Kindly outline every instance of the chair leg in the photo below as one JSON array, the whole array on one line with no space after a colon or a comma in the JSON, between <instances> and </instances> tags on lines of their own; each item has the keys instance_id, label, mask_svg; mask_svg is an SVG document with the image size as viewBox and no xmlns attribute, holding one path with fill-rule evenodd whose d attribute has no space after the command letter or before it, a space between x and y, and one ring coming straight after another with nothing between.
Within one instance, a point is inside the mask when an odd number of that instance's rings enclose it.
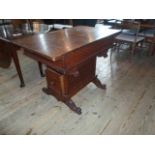
<instances>
[{"instance_id":1,"label":"chair leg","mask_svg":"<svg viewBox=\"0 0 155 155\"><path fill-rule=\"evenodd\" d=\"M134 55L135 55L135 50L136 44L132 44L131 50L131 54Z\"/></svg>"},{"instance_id":2,"label":"chair leg","mask_svg":"<svg viewBox=\"0 0 155 155\"><path fill-rule=\"evenodd\" d=\"M153 43L150 45L149 52L151 54L148 54L152 56L153 55L155 51L154 52L155 48L155 45Z\"/></svg>"},{"instance_id":3,"label":"chair leg","mask_svg":"<svg viewBox=\"0 0 155 155\"><path fill-rule=\"evenodd\" d=\"M38 62L39 69L41 77L45 77L44 72L43 74L43 70L42 63L40 62Z\"/></svg>"},{"instance_id":4,"label":"chair leg","mask_svg":"<svg viewBox=\"0 0 155 155\"><path fill-rule=\"evenodd\" d=\"M151 54L153 56L155 52L155 43L153 46L153 50Z\"/></svg>"},{"instance_id":5,"label":"chair leg","mask_svg":"<svg viewBox=\"0 0 155 155\"><path fill-rule=\"evenodd\" d=\"M117 53L119 53L121 47L121 43L117 43L116 47L117 49Z\"/></svg>"}]
</instances>

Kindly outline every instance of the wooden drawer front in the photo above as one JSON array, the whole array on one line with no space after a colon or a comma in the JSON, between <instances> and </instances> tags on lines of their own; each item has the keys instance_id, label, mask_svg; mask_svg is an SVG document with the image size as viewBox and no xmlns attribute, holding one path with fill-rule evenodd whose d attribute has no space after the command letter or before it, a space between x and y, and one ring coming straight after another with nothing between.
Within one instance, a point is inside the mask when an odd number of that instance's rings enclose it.
<instances>
[{"instance_id":1,"label":"wooden drawer front","mask_svg":"<svg viewBox=\"0 0 155 155\"><path fill-rule=\"evenodd\" d=\"M86 60L88 61L82 64L77 68L76 68L79 73L78 76L70 75L68 75L68 91L71 96L75 94L77 92L82 88L85 86L94 79L95 75L96 59L97 58L92 58L88 60Z\"/></svg>"},{"instance_id":2,"label":"wooden drawer front","mask_svg":"<svg viewBox=\"0 0 155 155\"><path fill-rule=\"evenodd\" d=\"M109 37L111 38L107 38L91 44L87 46L80 48L75 51L71 52L67 55L65 57L65 67L67 68L71 68L84 61L87 59L96 55L102 51L104 51L106 52L105 48L106 49L107 49L111 47L113 42L113 38Z\"/></svg>"},{"instance_id":3,"label":"wooden drawer front","mask_svg":"<svg viewBox=\"0 0 155 155\"><path fill-rule=\"evenodd\" d=\"M48 88L52 91L51 93L59 97L61 96L64 90L63 85L64 80L64 76L61 74L60 74L49 68L47 68L46 73Z\"/></svg>"}]
</instances>

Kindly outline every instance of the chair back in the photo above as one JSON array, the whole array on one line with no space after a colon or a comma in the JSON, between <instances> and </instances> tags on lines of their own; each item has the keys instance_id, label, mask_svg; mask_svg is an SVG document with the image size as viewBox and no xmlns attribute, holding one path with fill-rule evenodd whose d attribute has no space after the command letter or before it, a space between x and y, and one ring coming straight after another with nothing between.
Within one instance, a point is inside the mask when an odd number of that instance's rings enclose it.
<instances>
[{"instance_id":1,"label":"chair back","mask_svg":"<svg viewBox=\"0 0 155 155\"><path fill-rule=\"evenodd\" d=\"M48 25L38 22L33 22L32 24L33 28L33 32L36 33L45 33L50 31L48 30L50 30Z\"/></svg>"},{"instance_id":2,"label":"chair back","mask_svg":"<svg viewBox=\"0 0 155 155\"><path fill-rule=\"evenodd\" d=\"M113 24L112 28L117 29L122 29L122 24L123 20L116 19L114 24Z\"/></svg>"},{"instance_id":3,"label":"chair back","mask_svg":"<svg viewBox=\"0 0 155 155\"><path fill-rule=\"evenodd\" d=\"M132 36L136 36L134 38L134 42L138 41L137 40L138 34L139 36L140 27L140 23L135 21L123 21L122 24L122 30L121 28L122 33L124 33L130 36L131 35Z\"/></svg>"},{"instance_id":4,"label":"chair back","mask_svg":"<svg viewBox=\"0 0 155 155\"><path fill-rule=\"evenodd\" d=\"M122 28L122 32L124 30L128 30L126 31L131 32L135 34L138 34L140 29L140 23L139 22L131 21L123 21L121 26Z\"/></svg>"}]
</instances>

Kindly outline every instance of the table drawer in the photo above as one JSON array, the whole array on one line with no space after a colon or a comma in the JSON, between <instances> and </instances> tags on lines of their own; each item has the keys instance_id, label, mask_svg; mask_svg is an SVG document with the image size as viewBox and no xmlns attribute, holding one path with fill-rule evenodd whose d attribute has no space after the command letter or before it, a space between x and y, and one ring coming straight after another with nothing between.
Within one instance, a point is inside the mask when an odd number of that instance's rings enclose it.
<instances>
[{"instance_id":1,"label":"table drawer","mask_svg":"<svg viewBox=\"0 0 155 155\"><path fill-rule=\"evenodd\" d=\"M46 73L48 87L52 94L58 98L56 99L61 99L61 100L65 98L69 98L74 95L81 89L85 86L95 78L95 77L96 57L92 57L94 58L91 58L77 66L67 71L66 74L61 74L57 72L50 68L47 68Z\"/></svg>"},{"instance_id":2,"label":"table drawer","mask_svg":"<svg viewBox=\"0 0 155 155\"><path fill-rule=\"evenodd\" d=\"M52 92L52 94L53 94L60 97L64 92L64 75L61 74L49 68L47 68L46 73L46 75L48 87Z\"/></svg>"}]
</instances>

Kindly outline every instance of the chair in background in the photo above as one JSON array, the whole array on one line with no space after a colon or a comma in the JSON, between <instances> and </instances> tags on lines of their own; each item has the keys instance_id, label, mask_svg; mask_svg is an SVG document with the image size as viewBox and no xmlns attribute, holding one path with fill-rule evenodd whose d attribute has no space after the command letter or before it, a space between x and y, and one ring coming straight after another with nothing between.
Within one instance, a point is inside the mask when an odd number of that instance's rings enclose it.
<instances>
[{"instance_id":1,"label":"chair in background","mask_svg":"<svg viewBox=\"0 0 155 155\"><path fill-rule=\"evenodd\" d=\"M97 19L74 19L72 20L73 26L82 26L80 25L84 26L88 26L95 27L96 22L97 24Z\"/></svg>"},{"instance_id":2,"label":"chair in background","mask_svg":"<svg viewBox=\"0 0 155 155\"><path fill-rule=\"evenodd\" d=\"M120 23L121 27L121 32L117 37L116 35L115 42L116 46L118 50L120 50L122 46L122 45L126 44L124 45L129 45L132 54L135 54L135 48L139 46L137 45L142 45L143 41L144 41L144 37L138 35L139 33L140 28L140 24L139 22L129 21L122 21L121 25Z\"/></svg>"},{"instance_id":3,"label":"chair in background","mask_svg":"<svg viewBox=\"0 0 155 155\"><path fill-rule=\"evenodd\" d=\"M155 33L153 37L151 40L148 40L148 43L150 43L149 50L149 52L151 56L155 54Z\"/></svg>"},{"instance_id":4,"label":"chair in background","mask_svg":"<svg viewBox=\"0 0 155 155\"><path fill-rule=\"evenodd\" d=\"M122 29L122 26L123 20L119 19L115 19L115 20L112 26L113 29Z\"/></svg>"},{"instance_id":5,"label":"chair in background","mask_svg":"<svg viewBox=\"0 0 155 155\"><path fill-rule=\"evenodd\" d=\"M45 19L43 20L44 24L47 24L50 28L52 31L60 30L63 29L72 28L73 26L73 22L72 21L74 20L70 19Z\"/></svg>"},{"instance_id":6,"label":"chair in background","mask_svg":"<svg viewBox=\"0 0 155 155\"><path fill-rule=\"evenodd\" d=\"M143 24L141 25L142 29L145 29L140 33L138 34L142 36L145 38L144 43L145 43L145 47L148 49L148 53L149 55L153 55L155 52L155 25L147 25L149 24L145 25Z\"/></svg>"}]
</instances>

